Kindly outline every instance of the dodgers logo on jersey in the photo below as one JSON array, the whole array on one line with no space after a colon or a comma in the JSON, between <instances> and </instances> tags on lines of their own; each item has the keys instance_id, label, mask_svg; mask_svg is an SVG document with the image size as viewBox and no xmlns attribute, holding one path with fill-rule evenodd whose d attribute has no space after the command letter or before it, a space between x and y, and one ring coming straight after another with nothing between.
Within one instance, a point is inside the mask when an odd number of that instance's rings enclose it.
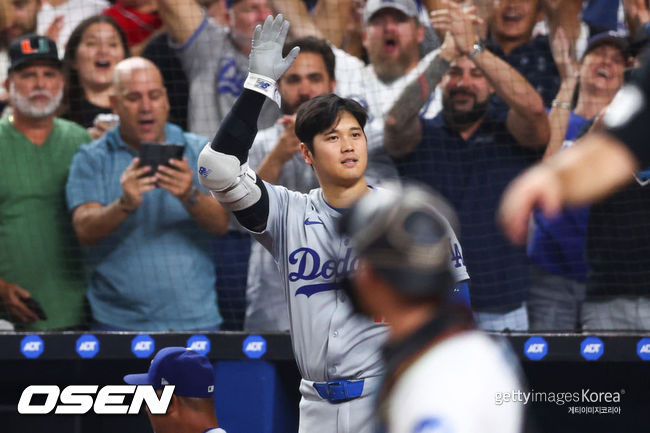
<instances>
[{"instance_id":1,"label":"dodgers logo on jersey","mask_svg":"<svg viewBox=\"0 0 650 433\"><path fill-rule=\"evenodd\" d=\"M199 175L201 175L203 177L207 177L213 171L210 169L208 169L202 166L200 167L199 168Z\"/></svg>"},{"instance_id":2,"label":"dodgers logo on jersey","mask_svg":"<svg viewBox=\"0 0 650 433\"><path fill-rule=\"evenodd\" d=\"M548 351L548 345L545 339L539 336L535 336L530 338L525 342L524 347L524 353L527 358L534 361L538 361L542 359L547 355Z\"/></svg>"},{"instance_id":3,"label":"dodgers logo on jersey","mask_svg":"<svg viewBox=\"0 0 650 433\"><path fill-rule=\"evenodd\" d=\"M134 337L131 342L131 350L134 355L139 358L147 358L151 356L155 350L155 343L152 337L147 334L142 334Z\"/></svg>"},{"instance_id":4,"label":"dodgers logo on jersey","mask_svg":"<svg viewBox=\"0 0 650 433\"><path fill-rule=\"evenodd\" d=\"M209 338L204 335L198 334L200 335L194 335L189 338L186 343L187 348L205 356L210 352L211 346Z\"/></svg>"},{"instance_id":5,"label":"dodgers logo on jersey","mask_svg":"<svg viewBox=\"0 0 650 433\"><path fill-rule=\"evenodd\" d=\"M637 354L642 360L646 361L650 361L650 338L641 338L637 344Z\"/></svg>"},{"instance_id":6,"label":"dodgers logo on jersey","mask_svg":"<svg viewBox=\"0 0 650 433\"><path fill-rule=\"evenodd\" d=\"M339 275L345 275L357 268L358 264L358 257L352 258L352 252L351 248L347 248L344 258L340 259L332 259L322 262L319 253L310 248L305 247L297 249L289 254L289 263L292 265L298 265L295 271L289 273L289 282L306 281L312 281L318 279L322 279L327 281L311 284L307 284L300 287L296 290L295 295L304 295L308 297L320 292L338 289L335 278Z\"/></svg>"},{"instance_id":7,"label":"dodgers logo on jersey","mask_svg":"<svg viewBox=\"0 0 650 433\"><path fill-rule=\"evenodd\" d=\"M459 268L464 266L464 260L458 243L452 242L451 239L449 240L451 260L452 261L455 268Z\"/></svg>"},{"instance_id":8,"label":"dodgers logo on jersey","mask_svg":"<svg viewBox=\"0 0 650 433\"><path fill-rule=\"evenodd\" d=\"M43 353L44 349L44 343L41 337L37 335L32 334L26 336L21 340L20 345L21 352L26 358L31 359L36 359Z\"/></svg>"},{"instance_id":9,"label":"dodgers logo on jersey","mask_svg":"<svg viewBox=\"0 0 650 433\"><path fill-rule=\"evenodd\" d=\"M217 85L219 94L223 95L228 94L232 95L234 97L238 97L241 93L247 73L247 71L238 71L235 59L228 56L221 59L218 70L217 79Z\"/></svg>"},{"instance_id":10,"label":"dodgers logo on jersey","mask_svg":"<svg viewBox=\"0 0 650 433\"><path fill-rule=\"evenodd\" d=\"M599 359L604 353L604 344L600 338L596 337L586 337L582 342L580 347L583 358L589 361L594 361Z\"/></svg>"},{"instance_id":11,"label":"dodgers logo on jersey","mask_svg":"<svg viewBox=\"0 0 650 433\"><path fill-rule=\"evenodd\" d=\"M267 345L265 340L262 336L256 335L250 335L244 340L242 345L242 349L245 355L249 358L253 359L257 359L261 357L265 354L267 349Z\"/></svg>"},{"instance_id":12,"label":"dodgers logo on jersey","mask_svg":"<svg viewBox=\"0 0 650 433\"><path fill-rule=\"evenodd\" d=\"M85 359L89 359L95 357L99 351L100 345L99 341L94 335L90 334L85 334L76 339L76 350L79 356Z\"/></svg>"}]
</instances>

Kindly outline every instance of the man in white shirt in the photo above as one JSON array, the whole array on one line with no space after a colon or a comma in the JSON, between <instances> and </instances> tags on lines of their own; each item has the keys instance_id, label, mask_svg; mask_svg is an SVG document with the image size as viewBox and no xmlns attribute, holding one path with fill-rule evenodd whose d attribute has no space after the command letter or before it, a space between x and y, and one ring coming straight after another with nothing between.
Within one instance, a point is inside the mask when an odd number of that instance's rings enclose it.
<instances>
[{"instance_id":1,"label":"man in white shirt","mask_svg":"<svg viewBox=\"0 0 650 433\"><path fill-rule=\"evenodd\" d=\"M436 55L437 51L433 51L421 59L419 47L425 36L425 29L418 18L419 12L415 0L369 0L364 11L363 43L368 53L370 64L362 68L351 68L343 74L338 74L336 93L341 96L354 99L368 111L368 122L365 129L368 141L368 150L369 158L366 176L372 184L378 184L388 179L397 177L397 172L383 147L384 116L406 86L420 75L424 69ZM341 57L349 56L337 50L337 62L341 63Z\"/></svg>"}]
</instances>

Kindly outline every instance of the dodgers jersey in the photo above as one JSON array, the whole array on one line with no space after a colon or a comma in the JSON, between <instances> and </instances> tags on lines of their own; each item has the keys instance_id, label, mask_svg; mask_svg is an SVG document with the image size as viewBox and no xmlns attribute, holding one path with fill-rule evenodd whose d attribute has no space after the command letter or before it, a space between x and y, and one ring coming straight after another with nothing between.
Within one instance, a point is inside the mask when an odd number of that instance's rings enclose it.
<instances>
[{"instance_id":1,"label":"dodgers jersey","mask_svg":"<svg viewBox=\"0 0 650 433\"><path fill-rule=\"evenodd\" d=\"M291 191L286 188L264 182L269 198L269 212L265 231L252 234L275 258L283 283L289 307L289 317L293 349L298 367L304 379L321 382L337 379L359 379L376 376L384 373L379 349L387 337L387 326L354 313L351 303L342 290L338 289L337 281L348 272L356 269L358 260L349 244L349 239L340 236L336 227L341 213L326 203L321 188L313 189L307 194ZM469 279L463 260L453 259L450 265L457 283ZM462 251L454 234L449 248ZM373 189L369 194L384 194L384 189Z\"/></svg>"},{"instance_id":2,"label":"dodgers jersey","mask_svg":"<svg viewBox=\"0 0 650 433\"><path fill-rule=\"evenodd\" d=\"M273 257L260 243L254 242L251 247L248 269L246 295L247 305L244 326L244 330L285 331L289 330L289 324L288 305L285 298L284 285ZM314 188L318 187L318 182L311 166L305 163L300 152L296 152L282 167L276 183L294 191L307 192ZM249 165L253 170L257 170L266 156L275 148L284 130L284 125L276 124L271 127L258 132L249 153Z\"/></svg>"}]
</instances>

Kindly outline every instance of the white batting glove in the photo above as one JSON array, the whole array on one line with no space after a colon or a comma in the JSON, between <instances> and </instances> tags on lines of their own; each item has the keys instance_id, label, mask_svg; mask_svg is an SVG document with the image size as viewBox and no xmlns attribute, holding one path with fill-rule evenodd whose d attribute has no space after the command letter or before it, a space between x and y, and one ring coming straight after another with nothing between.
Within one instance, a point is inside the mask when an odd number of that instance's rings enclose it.
<instances>
[{"instance_id":1,"label":"white batting glove","mask_svg":"<svg viewBox=\"0 0 650 433\"><path fill-rule=\"evenodd\" d=\"M277 88L277 81L293 62L299 53L299 47L294 47L284 59L281 53L291 24L285 20L282 14L278 14L275 18L268 16L263 26L257 25L254 31L251 52L249 58L249 74L244 84L245 88L261 93L275 101L280 107L280 98Z\"/></svg>"}]
</instances>

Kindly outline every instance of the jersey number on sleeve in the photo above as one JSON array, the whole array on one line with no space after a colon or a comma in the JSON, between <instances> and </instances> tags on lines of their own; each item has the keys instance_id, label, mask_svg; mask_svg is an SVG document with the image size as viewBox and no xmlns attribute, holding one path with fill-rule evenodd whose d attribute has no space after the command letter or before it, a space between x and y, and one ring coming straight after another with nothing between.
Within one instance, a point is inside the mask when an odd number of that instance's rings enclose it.
<instances>
[{"instance_id":1,"label":"jersey number on sleeve","mask_svg":"<svg viewBox=\"0 0 650 433\"><path fill-rule=\"evenodd\" d=\"M457 268L464 266L464 263L461 251L459 245L456 243L451 244L451 241L450 243L451 257L451 261L454 262L454 267Z\"/></svg>"}]
</instances>

